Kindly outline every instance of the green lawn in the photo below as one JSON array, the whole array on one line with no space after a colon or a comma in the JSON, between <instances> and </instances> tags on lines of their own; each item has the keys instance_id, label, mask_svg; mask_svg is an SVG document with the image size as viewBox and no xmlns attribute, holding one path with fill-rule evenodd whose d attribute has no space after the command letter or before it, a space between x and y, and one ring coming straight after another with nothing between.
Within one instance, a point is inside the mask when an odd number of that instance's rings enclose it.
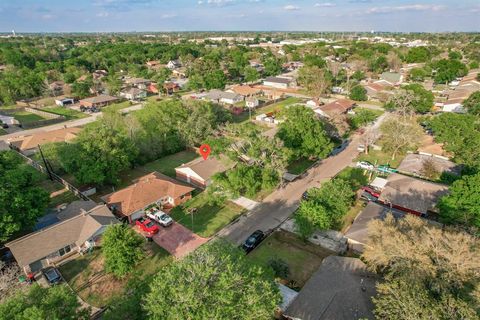
<instances>
[{"instance_id":1,"label":"green lawn","mask_svg":"<svg viewBox=\"0 0 480 320\"><path fill-rule=\"evenodd\" d=\"M363 210L365 206L365 202L361 200L357 200L353 206L350 209L343 217L341 223L341 224L337 229L343 233L345 233L347 229L351 226L356 216Z\"/></svg>"},{"instance_id":2,"label":"green lawn","mask_svg":"<svg viewBox=\"0 0 480 320\"><path fill-rule=\"evenodd\" d=\"M139 275L143 278L149 277L157 273L163 267L169 264L173 259L166 251L154 243L145 243L145 250L146 256L135 268L132 273L123 279L116 279L110 274L104 273L104 260L100 249L96 249L91 253L86 254L64 264L59 269L64 278L78 295L89 304L96 307L101 307L107 305L110 299L123 294L123 289L133 274Z\"/></svg>"},{"instance_id":3,"label":"green lawn","mask_svg":"<svg viewBox=\"0 0 480 320\"><path fill-rule=\"evenodd\" d=\"M107 106L102 108L102 111L107 110L114 110L116 111L124 109L132 105L131 104L129 101L125 101L123 102L111 104Z\"/></svg>"},{"instance_id":4,"label":"green lawn","mask_svg":"<svg viewBox=\"0 0 480 320\"><path fill-rule=\"evenodd\" d=\"M72 109L64 107L56 106L58 107L51 107L45 108L42 110L52 113L64 116L69 120L78 119L88 117L88 115L82 112Z\"/></svg>"},{"instance_id":5,"label":"green lawn","mask_svg":"<svg viewBox=\"0 0 480 320\"><path fill-rule=\"evenodd\" d=\"M301 103L302 99L294 97L288 97L288 98L280 102L269 105L265 107L258 108L256 112L256 114L262 114L272 112L274 111L279 112L283 110L284 108L288 106L297 103Z\"/></svg>"},{"instance_id":6,"label":"green lawn","mask_svg":"<svg viewBox=\"0 0 480 320\"><path fill-rule=\"evenodd\" d=\"M305 243L295 235L287 232L280 231L274 233L266 239L253 251L247 257L261 266L268 266L270 259L280 259L287 263L289 267L289 275L286 281L291 288L301 288L311 276L320 266L324 258L332 254L318 246L309 243Z\"/></svg>"},{"instance_id":7,"label":"green lawn","mask_svg":"<svg viewBox=\"0 0 480 320\"><path fill-rule=\"evenodd\" d=\"M144 171L148 172L157 171L162 173L171 177L175 177L175 168L185 163L187 163L200 156L194 152L190 151L182 151L172 155L166 156L162 158L152 162L148 163L142 167Z\"/></svg>"},{"instance_id":8,"label":"green lawn","mask_svg":"<svg viewBox=\"0 0 480 320\"><path fill-rule=\"evenodd\" d=\"M59 205L65 203L70 203L79 199L73 192L69 191L66 191L62 193L55 196L51 198L50 199L49 208L54 208Z\"/></svg>"},{"instance_id":9,"label":"green lawn","mask_svg":"<svg viewBox=\"0 0 480 320\"><path fill-rule=\"evenodd\" d=\"M315 161L310 160L306 158L301 158L292 162L288 165L287 170L289 173L297 175L301 174L307 170L310 166L312 166Z\"/></svg>"},{"instance_id":10,"label":"green lawn","mask_svg":"<svg viewBox=\"0 0 480 320\"><path fill-rule=\"evenodd\" d=\"M211 205L207 203L205 195L202 193L182 205L174 208L170 213L173 219L191 230L195 233L203 237L208 237L212 236L241 214L244 209L231 202L227 201L221 206ZM192 216L186 211L192 208L196 208L197 210L193 217L193 226L192 223Z\"/></svg>"},{"instance_id":11,"label":"green lawn","mask_svg":"<svg viewBox=\"0 0 480 320\"><path fill-rule=\"evenodd\" d=\"M0 128L0 135L4 135L7 134L7 130L6 132L3 128Z\"/></svg>"},{"instance_id":12,"label":"green lawn","mask_svg":"<svg viewBox=\"0 0 480 320\"><path fill-rule=\"evenodd\" d=\"M20 122L21 124L25 124L43 120L45 120L44 118L38 115L24 111L19 111L21 112L17 112L14 114L14 118Z\"/></svg>"},{"instance_id":13,"label":"green lawn","mask_svg":"<svg viewBox=\"0 0 480 320\"><path fill-rule=\"evenodd\" d=\"M397 154L396 158L393 161L391 158L392 156L390 152L388 152L381 150L370 150L368 154L362 153L354 160L357 161L367 161L372 163L373 164L381 165L388 164L393 168L397 168L405 156L405 154Z\"/></svg>"}]
</instances>

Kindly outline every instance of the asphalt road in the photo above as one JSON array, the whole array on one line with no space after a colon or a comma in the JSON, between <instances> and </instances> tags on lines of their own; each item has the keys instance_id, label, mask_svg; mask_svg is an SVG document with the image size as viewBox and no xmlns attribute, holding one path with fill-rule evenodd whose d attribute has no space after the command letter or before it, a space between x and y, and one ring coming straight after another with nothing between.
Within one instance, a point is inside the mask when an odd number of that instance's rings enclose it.
<instances>
[{"instance_id":1,"label":"asphalt road","mask_svg":"<svg viewBox=\"0 0 480 320\"><path fill-rule=\"evenodd\" d=\"M6 141L11 138L22 136L29 135L40 132L46 132L67 127L77 127L82 126L95 121L102 115L102 111L97 113L94 113L90 116L85 118L74 120L67 121L48 126L31 129L26 130L22 130L12 133L0 136L0 141ZM121 110L122 113L126 113L140 109L144 106L141 104L137 104L132 106L131 106Z\"/></svg>"},{"instance_id":2,"label":"asphalt road","mask_svg":"<svg viewBox=\"0 0 480 320\"><path fill-rule=\"evenodd\" d=\"M262 203L245 215L240 217L236 222L228 226L219 232L217 236L224 237L237 244L241 244L248 236L256 230L266 231L277 228L283 222L298 208L302 194L307 190L313 187L319 187L321 183L332 178L345 168L349 166L359 153L357 149L361 139L361 135L354 135L346 149L337 155L323 160L318 166L310 169L304 177L288 184L284 187L276 190L264 199ZM373 126L377 127L385 117L381 116Z\"/></svg>"}]
</instances>

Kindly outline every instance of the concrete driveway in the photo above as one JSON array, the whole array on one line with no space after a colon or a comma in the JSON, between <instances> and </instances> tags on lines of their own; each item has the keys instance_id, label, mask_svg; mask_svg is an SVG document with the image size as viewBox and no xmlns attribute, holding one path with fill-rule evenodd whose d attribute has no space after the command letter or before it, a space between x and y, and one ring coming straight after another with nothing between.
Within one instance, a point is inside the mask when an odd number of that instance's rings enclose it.
<instances>
[{"instance_id":1,"label":"concrete driveway","mask_svg":"<svg viewBox=\"0 0 480 320\"><path fill-rule=\"evenodd\" d=\"M175 221L172 225L166 228L160 226L160 231L153 236L153 241L166 250L171 254L177 258L181 258L185 256L209 240L208 238L202 238L180 224Z\"/></svg>"}]
</instances>

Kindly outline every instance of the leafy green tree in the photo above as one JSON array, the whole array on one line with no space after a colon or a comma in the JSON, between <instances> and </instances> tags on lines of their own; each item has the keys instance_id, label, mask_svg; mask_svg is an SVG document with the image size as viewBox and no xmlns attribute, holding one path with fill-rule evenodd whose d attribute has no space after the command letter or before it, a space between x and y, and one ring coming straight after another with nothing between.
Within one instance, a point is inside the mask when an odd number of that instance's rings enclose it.
<instances>
[{"instance_id":1,"label":"leafy green tree","mask_svg":"<svg viewBox=\"0 0 480 320\"><path fill-rule=\"evenodd\" d=\"M93 82L91 78L86 79L88 80L82 81L77 81L73 83L71 87L73 95L78 98L84 98L90 96L91 96L90 90L93 86Z\"/></svg>"},{"instance_id":2,"label":"leafy green tree","mask_svg":"<svg viewBox=\"0 0 480 320\"><path fill-rule=\"evenodd\" d=\"M119 77L115 76L116 75L112 75L108 77L106 81L106 86L110 95L117 95L120 91L122 87L122 82Z\"/></svg>"},{"instance_id":3,"label":"leafy green tree","mask_svg":"<svg viewBox=\"0 0 480 320\"><path fill-rule=\"evenodd\" d=\"M142 320L147 319L146 313L141 306L144 298L149 291L148 282L151 278L141 279L138 275L128 282L122 295L114 298L112 300L104 314L102 315L102 319L109 320L125 319L132 320Z\"/></svg>"},{"instance_id":4,"label":"leafy green tree","mask_svg":"<svg viewBox=\"0 0 480 320\"><path fill-rule=\"evenodd\" d=\"M433 67L436 71L434 78L436 83L446 83L450 82L458 77L466 76L468 70L465 64L458 60L453 59L443 59L433 63Z\"/></svg>"},{"instance_id":5,"label":"leafy green tree","mask_svg":"<svg viewBox=\"0 0 480 320\"><path fill-rule=\"evenodd\" d=\"M222 240L216 240L205 245L183 259L164 268L153 280L145 300L144 307L148 314L150 319L240 319L244 320L255 319L267 319L273 317L274 311L281 299L277 286L273 280L273 274L249 262L242 251L234 246Z\"/></svg>"},{"instance_id":6,"label":"leafy green tree","mask_svg":"<svg viewBox=\"0 0 480 320\"><path fill-rule=\"evenodd\" d=\"M22 159L12 151L0 151L0 243L4 243L14 235L22 231L28 231L35 223L38 218L44 214L49 202L49 194L41 188L35 185L41 178L39 174L31 167L24 163Z\"/></svg>"},{"instance_id":7,"label":"leafy green tree","mask_svg":"<svg viewBox=\"0 0 480 320\"><path fill-rule=\"evenodd\" d=\"M105 268L107 272L112 273L117 277L123 277L133 270L133 267L140 261L143 256L142 246L143 240L134 230L127 226L122 224L116 224L107 227L102 239L102 252L105 258Z\"/></svg>"},{"instance_id":8,"label":"leafy green tree","mask_svg":"<svg viewBox=\"0 0 480 320\"><path fill-rule=\"evenodd\" d=\"M417 84L410 84L403 87L404 90L413 94L414 98L412 102L412 106L417 113L425 113L430 111L434 104L434 96L432 92L428 90L424 89L423 85Z\"/></svg>"},{"instance_id":9,"label":"leafy green tree","mask_svg":"<svg viewBox=\"0 0 480 320\"><path fill-rule=\"evenodd\" d=\"M469 113L476 115L480 115L480 91L478 91L471 94L468 99L467 99L463 102L463 106L467 109Z\"/></svg>"},{"instance_id":10,"label":"leafy green tree","mask_svg":"<svg viewBox=\"0 0 480 320\"><path fill-rule=\"evenodd\" d=\"M421 137L423 133L422 129L414 120L402 119L398 117L390 117L383 122L380 128L383 135L382 137L385 150L392 152L392 159L393 161L399 152L404 152L417 147L420 142Z\"/></svg>"},{"instance_id":11,"label":"leafy green tree","mask_svg":"<svg viewBox=\"0 0 480 320\"><path fill-rule=\"evenodd\" d=\"M358 85L354 87L353 87L349 95L349 98L356 101L364 101L368 100L367 94L367 90L362 86Z\"/></svg>"},{"instance_id":12,"label":"leafy green tree","mask_svg":"<svg viewBox=\"0 0 480 320\"><path fill-rule=\"evenodd\" d=\"M480 227L480 173L473 175L467 175L456 181L449 187L449 194L441 198L439 205L440 211L440 216L443 221L449 223L457 223L471 226Z\"/></svg>"},{"instance_id":13,"label":"leafy green tree","mask_svg":"<svg viewBox=\"0 0 480 320\"><path fill-rule=\"evenodd\" d=\"M284 142L285 146L291 150L296 157L307 157L324 158L330 153L333 148L333 143L326 133L323 122L320 121L312 110L302 106L292 106L285 111L286 120L279 125L278 137Z\"/></svg>"},{"instance_id":14,"label":"leafy green tree","mask_svg":"<svg viewBox=\"0 0 480 320\"><path fill-rule=\"evenodd\" d=\"M280 63L276 58L272 57L264 61L264 74L267 76L273 76L277 75L281 72L282 68L282 67Z\"/></svg>"},{"instance_id":15,"label":"leafy green tree","mask_svg":"<svg viewBox=\"0 0 480 320\"><path fill-rule=\"evenodd\" d=\"M226 81L226 77L223 71L221 70L216 70L206 73L204 76L204 85L207 90L214 89L222 89L225 87Z\"/></svg>"},{"instance_id":16,"label":"leafy green tree","mask_svg":"<svg viewBox=\"0 0 480 320\"><path fill-rule=\"evenodd\" d=\"M346 214L353 201L354 193L348 182L343 179L335 179L326 182L319 188L313 188L308 190L308 198L302 201L299 208L294 217L297 226L297 230L300 234L302 238L306 239L313 233L314 229L324 230L338 227L342 217Z\"/></svg>"},{"instance_id":17,"label":"leafy green tree","mask_svg":"<svg viewBox=\"0 0 480 320\"><path fill-rule=\"evenodd\" d=\"M260 74L255 68L248 66L244 68L244 80L247 82L252 82L257 80L260 78Z\"/></svg>"},{"instance_id":18,"label":"leafy green tree","mask_svg":"<svg viewBox=\"0 0 480 320\"><path fill-rule=\"evenodd\" d=\"M428 62L431 58L431 54L427 47L416 47L409 49L409 50L404 60L408 63L417 63Z\"/></svg>"},{"instance_id":19,"label":"leafy green tree","mask_svg":"<svg viewBox=\"0 0 480 320\"><path fill-rule=\"evenodd\" d=\"M299 70L299 74L298 79L299 83L315 98L319 98L326 93L330 86L332 82L332 76L324 69L320 68L316 66L310 67L304 67Z\"/></svg>"},{"instance_id":20,"label":"leafy green tree","mask_svg":"<svg viewBox=\"0 0 480 320\"><path fill-rule=\"evenodd\" d=\"M411 81L419 82L423 82L428 75L424 68L414 68L412 69L411 69L408 76Z\"/></svg>"},{"instance_id":21,"label":"leafy green tree","mask_svg":"<svg viewBox=\"0 0 480 320\"><path fill-rule=\"evenodd\" d=\"M354 115L349 118L351 126L354 130L367 125L372 122L376 119L378 118L378 114L374 111L368 109L362 108L357 108L355 111L355 115Z\"/></svg>"},{"instance_id":22,"label":"leafy green tree","mask_svg":"<svg viewBox=\"0 0 480 320\"><path fill-rule=\"evenodd\" d=\"M462 54L460 52L456 51L450 51L448 54L449 59L454 60L461 60L462 58Z\"/></svg>"},{"instance_id":23,"label":"leafy green tree","mask_svg":"<svg viewBox=\"0 0 480 320\"><path fill-rule=\"evenodd\" d=\"M79 301L74 293L66 285L61 285L45 288L35 284L25 293L19 293L5 300L0 306L0 320L9 320L14 319L29 320L46 319L85 320L90 319L89 309L82 309Z\"/></svg>"},{"instance_id":24,"label":"leafy green tree","mask_svg":"<svg viewBox=\"0 0 480 320\"><path fill-rule=\"evenodd\" d=\"M70 144L66 144L62 153L62 163L67 172L72 173L80 184L87 184L92 183L102 185L106 183L111 184L115 184L119 182L118 174L131 166L138 153L138 149L126 135L127 134L118 131L106 124L103 119L86 127L77 138L76 143Z\"/></svg>"},{"instance_id":25,"label":"leafy green tree","mask_svg":"<svg viewBox=\"0 0 480 320\"><path fill-rule=\"evenodd\" d=\"M445 113L434 117L430 122L430 126L435 135L435 140L440 143L444 143L445 150L454 154L454 160L459 163L464 164L471 169L480 168L480 160L478 156L478 150L480 150L480 125L476 116L469 114Z\"/></svg>"}]
</instances>

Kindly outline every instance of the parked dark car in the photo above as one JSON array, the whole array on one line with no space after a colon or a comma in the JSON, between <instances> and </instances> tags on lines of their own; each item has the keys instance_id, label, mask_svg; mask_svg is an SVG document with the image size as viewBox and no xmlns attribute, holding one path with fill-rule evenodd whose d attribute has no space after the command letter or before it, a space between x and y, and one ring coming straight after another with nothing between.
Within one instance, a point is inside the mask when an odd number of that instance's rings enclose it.
<instances>
[{"instance_id":1,"label":"parked dark car","mask_svg":"<svg viewBox=\"0 0 480 320\"><path fill-rule=\"evenodd\" d=\"M258 246L264 238L265 236L264 232L260 230L257 230L251 234L245 241L242 246L243 249L248 253Z\"/></svg>"},{"instance_id":2,"label":"parked dark car","mask_svg":"<svg viewBox=\"0 0 480 320\"><path fill-rule=\"evenodd\" d=\"M56 268L51 267L43 270L43 274L49 284L54 285L62 281L62 278L59 272Z\"/></svg>"},{"instance_id":3,"label":"parked dark car","mask_svg":"<svg viewBox=\"0 0 480 320\"><path fill-rule=\"evenodd\" d=\"M5 129L9 128L8 124L1 122L0 123L1 127Z\"/></svg>"},{"instance_id":4,"label":"parked dark car","mask_svg":"<svg viewBox=\"0 0 480 320\"><path fill-rule=\"evenodd\" d=\"M378 198L368 192L364 191L363 191L361 195L361 199L365 201L370 202L368 201L377 202L378 200Z\"/></svg>"}]
</instances>

